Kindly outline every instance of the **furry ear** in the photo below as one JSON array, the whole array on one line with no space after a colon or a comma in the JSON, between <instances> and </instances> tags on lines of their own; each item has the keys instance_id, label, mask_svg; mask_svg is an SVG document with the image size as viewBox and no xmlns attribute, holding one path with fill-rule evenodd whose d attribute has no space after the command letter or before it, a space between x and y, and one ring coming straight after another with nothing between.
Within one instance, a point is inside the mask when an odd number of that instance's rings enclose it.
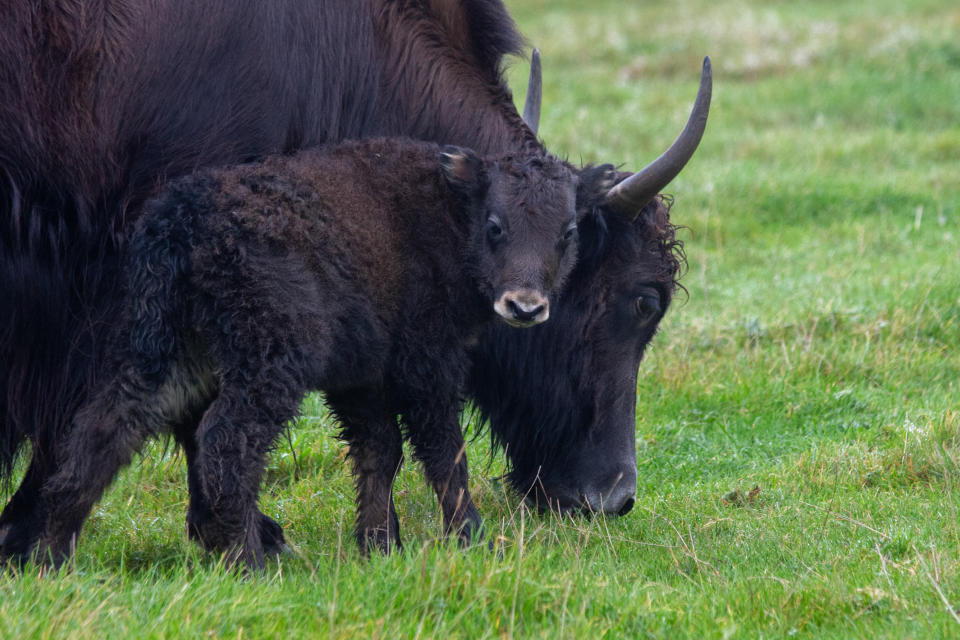
<instances>
[{"instance_id":1,"label":"furry ear","mask_svg":"<svg viewBox=\"0 0 960 640\"><path fill-rule=\"evenodd\" d=\"M482 196L486 189L488 180L483 161L472 151L468 149L454 146L446 146L439 155L439 160L447 183L454 192L461 198L473 198Z\"/></svg>"},{"instance_id":2,"label":"furry ear","mask_svg":"<svg viewBox=\"0 0 960 640\"><path fill-rule=\"evenodd\" d=\"M585 215L602 204L607 193L617 182L618 174L615 167L610 164L598 165L600 166L588 165L580 170L576 196L578 217Z\"/></svg>"}]
</instances>

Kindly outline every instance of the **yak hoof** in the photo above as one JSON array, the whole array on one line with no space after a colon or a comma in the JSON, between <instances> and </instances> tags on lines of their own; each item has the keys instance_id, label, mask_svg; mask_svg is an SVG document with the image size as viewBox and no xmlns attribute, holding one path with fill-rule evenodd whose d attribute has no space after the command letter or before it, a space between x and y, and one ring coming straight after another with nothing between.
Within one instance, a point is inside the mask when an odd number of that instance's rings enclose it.
<instances>
[{"instance_id":1,"label":"yak hoof","mask_svg":"<svg viewBox=\"0 0 960 640\"><path fill-rule=\"evenodd\" d=\"M22 566L31 558L36 541L36 537L23 530L25 527L17 527L15 523L4 526L0 533L0 563L8 563L15 566Z\"/></svg>"}]
</instances>

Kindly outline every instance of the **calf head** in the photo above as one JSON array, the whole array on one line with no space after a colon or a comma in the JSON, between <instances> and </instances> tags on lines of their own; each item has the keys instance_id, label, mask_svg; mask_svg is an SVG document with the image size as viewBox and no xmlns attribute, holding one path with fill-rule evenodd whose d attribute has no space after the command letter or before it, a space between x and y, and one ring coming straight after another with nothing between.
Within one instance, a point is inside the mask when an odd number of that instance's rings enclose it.
<instances>
[{"instance_id":1,"label":"calf head","mask_svg":"<svg viewBox=\"0 0 960 640\"><path fill-rule=\"evenodd\" d=\"M548 155L481 159L468 150L447 146L441 155L444 176L470 226L468 261L481 294L500 318L513 327L528 327L544 322L551 315L551 300L559 290L576 262L578 175L561 161Z\"/></svg>"}]
</instances>

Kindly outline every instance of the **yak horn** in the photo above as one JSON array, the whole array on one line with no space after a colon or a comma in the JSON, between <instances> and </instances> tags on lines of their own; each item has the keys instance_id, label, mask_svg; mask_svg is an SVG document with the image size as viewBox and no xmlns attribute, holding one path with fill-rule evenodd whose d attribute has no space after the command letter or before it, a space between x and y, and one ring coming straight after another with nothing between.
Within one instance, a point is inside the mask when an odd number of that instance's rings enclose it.
<instances>
[{"instance_id":1,"label":"yak horn","mask_svg":"<svg viewBox=\"0 0 960 640\"><path fill-rule=\"evenodd\" d=\"M710 57L704 58L699 89L690 117L684 129L670 147L658 158L646 167L617 184L608 191L604 203L609 209L630 215L635 215L675 178L694 154L705 130L712 92L712 74Z\"/></svg>"},{"instance_id":2,"label":"yak horn","mask_svg":"<svg viewBox=\"0 0 960 640\"><path fill-rule=\"evenodd\" d=\"M542 94L542 82L540 53L538 49L534 48L532 52L530 72L526 97L523 115L523 119L532 132L536 135L538 130L540 115Z\"/></svg>"}]
</instances>

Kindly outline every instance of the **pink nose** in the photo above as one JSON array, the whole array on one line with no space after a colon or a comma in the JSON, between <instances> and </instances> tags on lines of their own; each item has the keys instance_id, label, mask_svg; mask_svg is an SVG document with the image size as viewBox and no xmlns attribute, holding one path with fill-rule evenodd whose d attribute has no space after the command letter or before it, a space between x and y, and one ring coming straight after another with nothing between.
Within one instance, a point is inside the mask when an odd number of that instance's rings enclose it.
<instances>
[{"instance_id":1,"label":"pink nose","mask_svg":"<svg viewBox=\"0 0 960 640\"><path fill-rule=\"evenodd\" d=\"M494 309L507 323L517 327L528 327L546 321L549 317L549 301L540 293L531 289L520 289L506 292L494 303Z\"/></svg>"}]
</instances>

